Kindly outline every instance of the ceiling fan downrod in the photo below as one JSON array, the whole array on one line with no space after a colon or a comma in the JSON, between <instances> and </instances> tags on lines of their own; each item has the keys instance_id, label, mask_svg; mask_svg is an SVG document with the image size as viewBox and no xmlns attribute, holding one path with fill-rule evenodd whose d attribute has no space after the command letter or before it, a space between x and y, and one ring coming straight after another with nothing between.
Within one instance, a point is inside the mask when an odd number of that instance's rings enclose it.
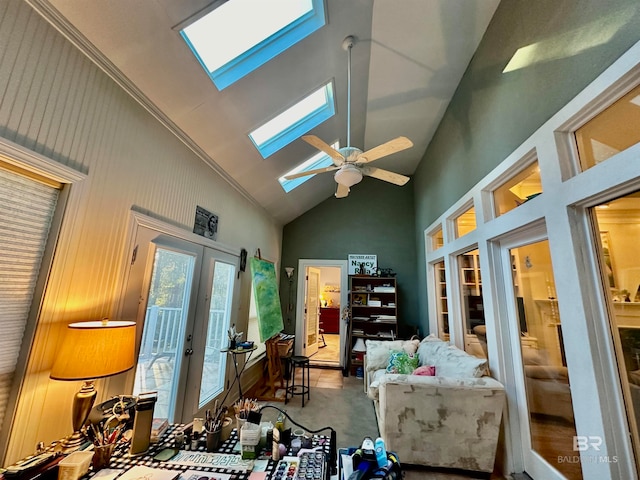
<instances>
[{"instance_id":1,"label":"ceiling fan downrod","mask_svg":"<svg viewBox=\"0 0 640 480\"><path fill-rule=\"evenodd\" d=\"M343 41L342 48L347 51L348 55L347 85L348 86L347 95L347 137L346 139L347 147L351 147L350 137L351 111L351 50L353 46L354 42L354 36L347 36Z\"/></svg>"}]
</instances>

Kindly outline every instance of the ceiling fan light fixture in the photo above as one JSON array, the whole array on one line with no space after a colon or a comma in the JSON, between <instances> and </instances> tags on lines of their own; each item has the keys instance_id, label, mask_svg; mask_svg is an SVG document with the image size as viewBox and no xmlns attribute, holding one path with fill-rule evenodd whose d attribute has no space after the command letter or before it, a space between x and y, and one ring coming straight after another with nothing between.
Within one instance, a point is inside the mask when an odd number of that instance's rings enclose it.
<instances>
[{"instance_id":1,"label":"ceiling fan light fixture","mask_svg":"<svg viewBox=\"0 0 640 480\"><path fill-rule=\"evenodd\" d=\"M335 173L334 176L335 181L343 186L350 187L360 182L363 176L361 171L356 167L350 164L346 164Z\"/></svg>"}]
</instances>

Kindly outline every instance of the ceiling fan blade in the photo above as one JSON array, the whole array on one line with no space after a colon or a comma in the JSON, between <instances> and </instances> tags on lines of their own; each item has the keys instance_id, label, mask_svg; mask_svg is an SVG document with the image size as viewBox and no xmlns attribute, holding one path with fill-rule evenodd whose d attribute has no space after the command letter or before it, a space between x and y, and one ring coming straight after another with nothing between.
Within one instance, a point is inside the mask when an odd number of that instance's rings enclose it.
<instances>
[{"instance_id":1,"label":"ceiling fan blade","mask_svg":"<svg viewBox=\"0 0 640 480\"><path fill-rule=\"evenodd\" d=\"M362 153L358 156L357 163L368 163L383 157L409 148L413 146L413 143L408 138L401 136L387 142Z\"/></svg>"},{"instance_id":2,"label":"ceiling fan blade","mask_svg":"<svg viewBox=\"0 0 640 480\"><path fill-rule=\"evenodd\" d=\"M321 173L333 171L341 168L337 166L330 166L318 169L299 172L294 174L288 175L284 177L287 180L291 180L302 177Z\"/></svg>"},{"instance_id":3,"label":"ceiling fan blade","mask_svg":"<svg viewBox=\"0 0 640 480\"><path fill-rule=\"evenodd\" d=\"M360 167L363 174L372 177L391 183L401 186L406 184L410 178L400 174L370 166L364 166Z\"/></svg>"},{"instance_id":4,"label":"ceiling fan blade","mask_svg":"<svg viewBox=\"0 0 640 480\"><path fill-rule=\"evenodd\" d=\"M318 137L314 135L303 135L302 139L319 150L323 151L333 159L335 165L339 166L343 164L345 160L344 156L339 152L326 143Z\"/></svg>"},{"instance_id":5,"label":"ceiling fan blade","mask_svg":"<svg viewBox=\"0 0 640 480\"><path fill-rule=\"evenodd\" d=\"M350 191L350 188L345 186L341 184L337 184L337 187L335 195L336 198L342 198L347 197Z\"/></svg>"}]
</instances>

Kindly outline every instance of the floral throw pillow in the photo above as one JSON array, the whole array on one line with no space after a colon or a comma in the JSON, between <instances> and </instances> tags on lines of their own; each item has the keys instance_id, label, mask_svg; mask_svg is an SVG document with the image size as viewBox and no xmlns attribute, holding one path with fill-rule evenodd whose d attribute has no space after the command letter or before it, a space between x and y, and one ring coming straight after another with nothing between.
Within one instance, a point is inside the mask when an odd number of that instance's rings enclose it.
<instances>
[{"instance_id":1,"label":"floral throw pillow","mask_svg":"<svg viewBox=\"0 0 640 480\"><path fill-rule=\"evenodd\" d=\"M386 369L386 373L403 374L411 374L418 366L419 363L417 354L412 354L402 351L395 351L391 353L388 365Z\"/></svg>"}]
</instances>

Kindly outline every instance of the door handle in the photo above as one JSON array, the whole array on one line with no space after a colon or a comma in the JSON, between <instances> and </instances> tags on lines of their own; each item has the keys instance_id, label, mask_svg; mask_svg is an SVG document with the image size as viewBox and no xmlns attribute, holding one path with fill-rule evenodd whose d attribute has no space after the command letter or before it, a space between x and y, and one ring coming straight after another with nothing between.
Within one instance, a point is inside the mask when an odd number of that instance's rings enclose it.
<instances>
[{"instance_id":1,"label":"door handle","mask_svg":"<svg viewBox=\"0 0 640 480\"><path fill-rule=\"evenodd\" d=\"M189 348L185 351L185 356L189 356L193 354L193 349Z\"/></svg>"}]
</instances>

